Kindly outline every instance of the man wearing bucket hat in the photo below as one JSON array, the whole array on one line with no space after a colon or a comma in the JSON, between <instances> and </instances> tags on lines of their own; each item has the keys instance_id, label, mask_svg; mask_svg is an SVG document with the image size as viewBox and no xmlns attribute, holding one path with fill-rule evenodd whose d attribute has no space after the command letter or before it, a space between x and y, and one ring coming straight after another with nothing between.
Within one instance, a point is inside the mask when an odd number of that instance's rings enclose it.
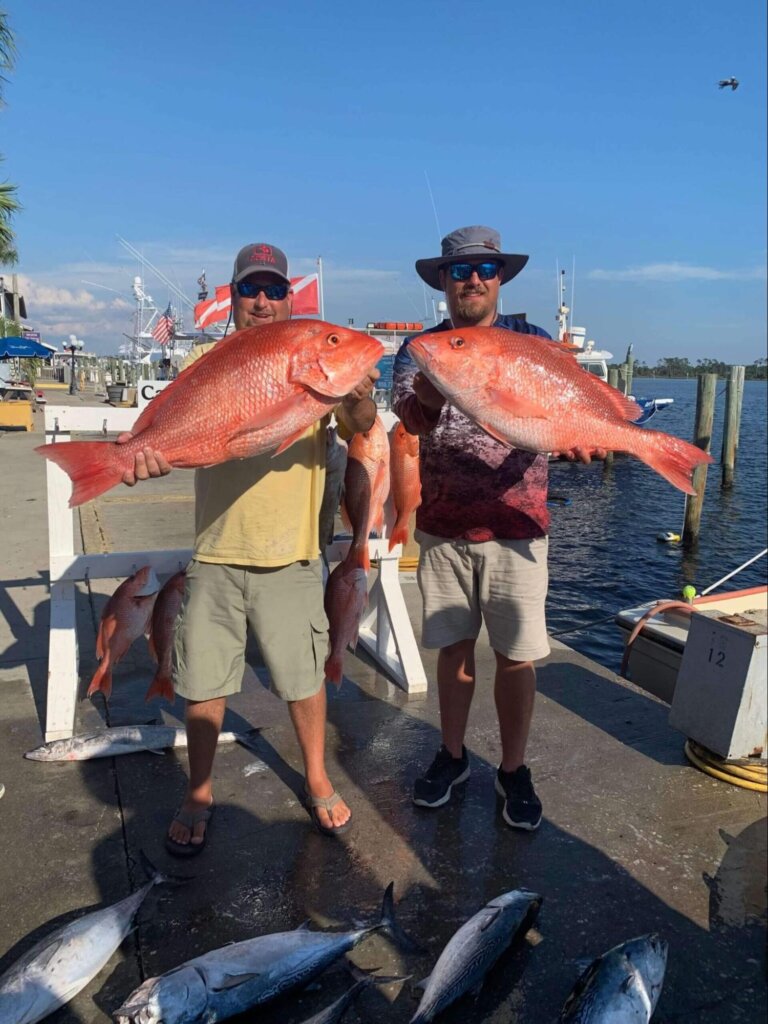
<instances>
[{"instance_id":1,"label":"man wearing bucket hat","mask_svg":"<svg viewBox=\"0 0 768 1024\"><path fill-rule=\"evenodd\" d=\"M182 857L198 854L206 844L213 806L212 770L227 697L241 690L248 627L255 633L274 693L287 703L304 762L305 778L303 799L316 829L332 837L348 830L352 813L329 780L325 765L326 698L323 667L328 638L320 563L318 509L325 473L326 425L320 420L285 452L235 460L195 471L195 542L193 558L187 568L184 598L176 628L175 691L187 700L186 725L188 739L189 779L185 795L164 840L169 853ZM232 314L237 331L266 326L291 318L292 296L286 255L274 245L259 243L244 246L236 256L231 283ZM336 407L336 417L349 435L370 428L377 412L370 393L379 372L372 367L365 379ZM124 477L125 484L166 474L172 469L159 451L137 454L134 469ZM211 348L211 344L197 346L184 364L188 365Z\"/></svg>"},{"instance_id":2,"label":"man wearing bucket hat","mask_svg":"<svg viewBox=\"0 0 768 1024\"><path fill-rule=\"evenodd\" d=\"M529 831L538 828L543 810L524 759L537 687L534 662L550 653L544 615L548 576L547 456L510 448L496 441L446 401L442 394L420 373L408 352L408 338L396 356L393 378L393 408L409 432L419 435L422 503L416 514L416 537L420 544L418 579L423 599L423 645L439 649L437 673L442 743L430 767L413 783L413 802L432 809L448 803L453 787L469 778L470 764L463 741L475 685L474 651L481 624L484 620L496 660L494 693L503 753L495 782L506 824ZM524 268L529 256L503 252L499 233L487 226L460 227L442 239L441 256L416 260L416 272L431 287L445 292L450 317L426 333L466 326L492 326L549 338L545 331L527 322L524 316L498 315L498 291ZM589 461L588 453L576 452L568 455Z\"/></svg>"}]
</instances>

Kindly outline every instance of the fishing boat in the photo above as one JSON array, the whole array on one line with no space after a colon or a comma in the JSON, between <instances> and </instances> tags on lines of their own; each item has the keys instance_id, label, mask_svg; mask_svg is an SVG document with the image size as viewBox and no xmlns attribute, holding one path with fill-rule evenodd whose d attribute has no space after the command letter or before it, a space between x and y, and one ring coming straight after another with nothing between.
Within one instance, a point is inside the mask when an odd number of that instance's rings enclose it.
<instances>
[{"instance_id":1,"label":"fishing boat","mask_svg":"<svg viewBox=\"0 0 768 1024\"><path fill-rule=\"evenodd\" d=\"M679 672L691 628L692 615L698 615L757 634L765 634L768 621L768 586L763 585L739 590L717 591L718 587L766 553L767 549L696 597L692 595L686 600L653 601L617 612L614 621L625 636L626 647L621 672L634 683L667 703L672 703Z\"/></svg>"},{"instance_id":2,"label":"fishing boat","mask_svg":"<svg viewBox=\"0 0 768 1024\"><path fill-rule=\"evenodd\" d=\"M120 353L133 363L141 365L159 364L158 373L160 377L174 377L193 346L202 342L219 340L227 331L224 323L214 323L204 331L190 331L185 328L184 307L189 317L194 309L194 302L141 252L129 242L118 236L120 243L127 252L139 262L141 273L133 277L131 289L134 306L132 334L123 336L128 340L120 346ZM163 311L146 289L145 277L147 269L159 279L173 297ZM205 290L204 278L197 283ZM207 291L197 297L204 298Z\"/></svg>"},{"instance_id":3,"label":"fishing boat","mask_svg":"<svg viewBox=\"0 0 768 1024\"><path fill-rule=\"evenodd\" d=\"M557 340L571 351L582 368L608 384L608 365L613 356L611 352L596 348L594 340L586 340L586 329L582 327L569 326L569 316L572 310L565 304L565 272L561 271L558 281L558 308L556 319L558 327ZM629 384L631 387L632 343L628 348L624 366L624 393L634 400L641 409L641 415L633 422L642 427L659 411L673 403L674 399L657 397L653 398L629 394Z\"/></svg>"}]
</instances>

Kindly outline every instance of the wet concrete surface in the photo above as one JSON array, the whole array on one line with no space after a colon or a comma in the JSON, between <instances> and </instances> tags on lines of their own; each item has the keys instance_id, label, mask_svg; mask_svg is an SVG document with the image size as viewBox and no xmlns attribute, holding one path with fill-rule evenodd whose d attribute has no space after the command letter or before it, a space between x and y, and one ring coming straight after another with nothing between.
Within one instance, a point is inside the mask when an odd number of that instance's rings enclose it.
<instances>
[{"instance_id":1,"label":"wet concrete surface","mask_svg":"<svg viewBox=\"0 0 768 1024\"><path fill-rule=\"evenodd\" d=\"M427 950L423 955L402 955L380 934L367 937L349 957L359 966L412 977L411 981L365 990L344 1021L407 1022L418 1004L412 983L426 976L454 930L496 894L522 885L543 895L543 906L535 927L497 965L477 999L467 997L439 1018L447 1022L553 1022L585 963L620 941L653 929L670 944L668 972L655 1021L750 1022L766 1018L766 798L699 774L683 757L683 737L667 726L668 707L559 643L539 669L539 692L528 757L544 808L544 822L535 834L514 833L501 820L492 783L500 752L491 687L492 657L484 640L477 646L479 679L467 739L473 774L449 805L433 812L414 807L409 798L412 779L432 758L440 739L435 687L424 697L410 699L366 658L347 655L343 686L329 689L328 760L330 775L354 811L354 828L332 840L313 831L300 801L301 760L285 707L265 689L255 649L242 693L230 701L225 729L261 728L250 750L238 745L219 748L215 769L217 809L207 850L188 863L167 856L162 837L185 786L186 753L142 754L83 763L49 764L25 761L21 754L41 742L47 647L45 495L42 461L30 453L39 436L10 434L0 437L0 459L14 486L0 493L4 564L0 589L0 780L7 788L0 805L1 972L38 938L79 909L113 902L142 884L139 849L162 869L194 878L187 886L155 888L140 911L138 929L85 991L49 1019L60 1024L102 1023L141 980L226 943L298 926L345 929L377 918L384 888L394 879L399 921ZM180 472L132 491L113 491L75 517L87 550L134 550L185 546L192 538L191 474ZM79 702L77 731L153 719L180 724L183 707L143 703L153 665L142 638L116 670L109 711L99 699ZM309 989L240 1019L299 1023L329 1003L351 983L346 970L333 969ZM96 581L79 589L78 626L82 694L95 667L95 629L104 601L119 581ZM403 574L403 592L419 636L419 596L413 575ZM435 653L421 651L428 677L434 679Z\"/></svg>"}]
</instances>

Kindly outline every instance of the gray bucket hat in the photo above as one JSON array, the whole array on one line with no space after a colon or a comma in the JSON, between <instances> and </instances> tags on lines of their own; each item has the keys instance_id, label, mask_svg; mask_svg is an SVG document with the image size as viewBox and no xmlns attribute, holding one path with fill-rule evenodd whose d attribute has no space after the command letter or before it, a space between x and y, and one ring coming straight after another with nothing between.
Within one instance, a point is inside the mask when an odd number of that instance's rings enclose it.
<instances>
[{"instance_id":1,"label":"gray bucket hat","mask_svg":"<svg viewBox=\"0 0 768 1024\"><path fill-rule=\"evenodd\" d=\"M439 277L439 270L450 263L466 260L470 262L479 258L499 261L503 266L503 275L501 283L505 284L519 273L524 267L529 259L528 255L502 253L500 234L491 228L483 226L471 226L458 229L444 237L441 244L442 256L418 260L415 264L416 271L423 281L436 290L442 290Z\"/></svg>"}]
</instances>

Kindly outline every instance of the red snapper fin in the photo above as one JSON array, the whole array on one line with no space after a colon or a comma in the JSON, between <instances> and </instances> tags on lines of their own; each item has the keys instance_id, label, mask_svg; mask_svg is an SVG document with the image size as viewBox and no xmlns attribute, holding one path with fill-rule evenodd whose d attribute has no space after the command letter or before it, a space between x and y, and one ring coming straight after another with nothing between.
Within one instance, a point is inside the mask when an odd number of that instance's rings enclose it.
<instances>
[{"instance_id":1,"label":"red snapper fin","mask_svg":"<svg viewBox=\"0 0 768 1024\"><path fill-rule=\"evenodd\" d=\"M113 442L82 441L54 443L39 446L34 450L56 464L68 474L73 484L72 494L69 501L69 507L74 508L100 495L120 483L124 472L133 465L134 456L132 452L124 454L122 458L117 444Z\"/></svg>"},{"instance_id":2,"label":"red snapper fin","mask_svg":"<svg viewBox=\"0 0 768 1024\"><path fill-rule=\"evenodd\" d=\"M407 544L409 535L408 530L408 519L404 518L401 522L400 518L395 524L389 540L388 550L391 552L396 545L401 544Z\"/></svg>"},{"instance_id":3,"label":"red snapper fin","mask_svg":"<svg viewBox=\"0 0 768 1024\"><path fill-rule=\"evenodd\" d=\"M711 455L694 445L677 437L660 432L648 431L639 427L632 428L641 433L644 444L639 446L632 452L675 487L688 494L692 495L696 493L691 480L694 469L700 464L710 464L714 461Z\"/></svg>"},{"instance_id":4,"label":"red snapper fin","mask_svg":"<svg viewBox=\"0 0 768 1024\"><path fill-rule=\"evenodd\" d=\"M155 698L165 699L172 705L175 700L175 693L171 676L163 671L159 668L145 695L145 703L150 701Z\"/></svg>"},{"instance_id":5,"label":"red snapper fin","mask_svg":"<svg viewBox=\"0 0 768 1024\"><path fill-rule=\"evenodd\" d=\"M339 688L342 680L343 670L342 656L331 654L325 663L324 670L325 677L327 681L332 682Z\"/></svg>"},{"instance_id":6,"label":"red snapper fin","mask_svg":"<svg viewBox=\"0 0 768 1024\"><path fill-rule=\"evenodd\" d=\"M304 426L284 440L272 454L273 458L280 454L300 439L306 433L307 427Z\"/></svg>"},{"instance_id":7,"label":"red snapper fin","mask_svg":"<svg viewBox=\"0 0 768 1024\"><path fill-rule=\"evenodd\" d=\"M502 409L515 418L532 418L548 420L554 418L552 413L544 406L527 396L518 393L514 394L488 386L485 390L486 397L496 406Z\"/></svg>"},{"instance_id":8,"label":"red snapper fin","mask_svg":"<svg viewBox=\"0 0 768 1024\"><path fill-rule=\"evenodd\" d=\"M306 393L298 392L266 408L257 416L253 418L228 440L225 447L231 458L245 458L253 455L260 445L262 431L267 427L271 427L275 422L291 413L303 403ZM290 440L284 440L278 450L282 450L299 437L293 434ZM305 426L300 433L306 431Z\"/></svg>"},{"instance_id":9,"label":"red snapper fin","mask_svg":"<svg viewBox=\"0 0 768 1024\"><path fill-rule=\"evenodd\" d=\"M641 416L642 410L635 400L627 397L605 381L593 375L589 375L593 385L610 404L617 414L627 421L633 422Z\"/></svg>"},{"instance_id":10,"label":"red snapper fin","mask_svg":"<svg viewBox=\"0 0 768 1024\"><path fill-rule=\"evenodd\" d=\"M92 679L87 692L87 696L91 696L97 692L101 692L106 700L110 698L112 687L112 667L109 658L105 656L100 663Z\"/></svg>"}]
</instances>

